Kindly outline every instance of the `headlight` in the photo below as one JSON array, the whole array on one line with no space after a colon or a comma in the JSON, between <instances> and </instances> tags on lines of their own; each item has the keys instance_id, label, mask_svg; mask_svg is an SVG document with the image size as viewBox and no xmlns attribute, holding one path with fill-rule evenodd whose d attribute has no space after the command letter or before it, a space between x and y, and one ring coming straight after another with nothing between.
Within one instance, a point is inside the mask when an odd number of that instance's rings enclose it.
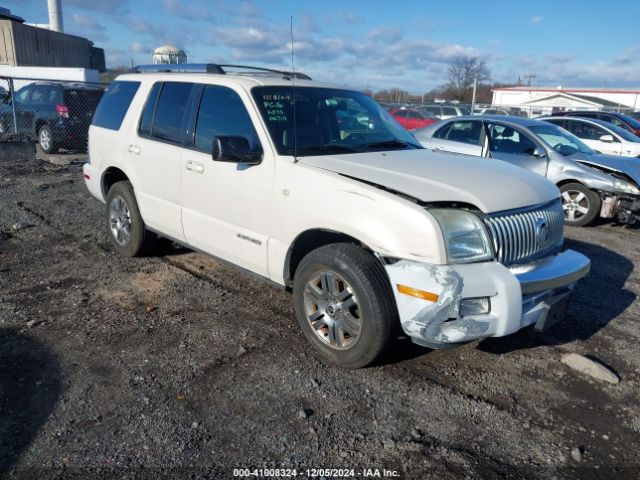
<instances>
[{"instance_id":1,"label":"headlight","mask_svg":"<svg viewBox=\"0 0 640 480\"><path fill-rule=\"evenodd\" d=\"M478 216L467 211L455 209L430 209L429 211L437 220L443 233L449 263L463 263L487 260L492 260L494 256L489 238L482 222Z\"/></svg>"},{"instance_id":2,"label":"headlight","mask_svg":"<svg viewBox=\"0 0 640 480\"><path fill-rule=\"evenodd\" d=\"M614 189L621 192L628 193L636 195L640 195L640 191L637 187L630 183L622 180L616 179L614 182Z\"/></svg>"}]
</instances>

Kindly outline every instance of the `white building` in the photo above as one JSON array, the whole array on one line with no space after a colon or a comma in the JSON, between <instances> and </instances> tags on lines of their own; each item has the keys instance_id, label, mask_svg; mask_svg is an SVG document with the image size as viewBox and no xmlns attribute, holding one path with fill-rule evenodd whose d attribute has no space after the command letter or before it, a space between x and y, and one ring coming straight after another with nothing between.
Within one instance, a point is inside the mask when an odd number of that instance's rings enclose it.
<instances>
[{"instance_id":1,"label":"white building","mask_svg":"<svg viewBox=\"0 0 640 480\"><path fill-rule=\"evenodd\" d=\"M492 106L501 107L518 107L533 116L550 113L561 110L597 110L632 111L640 110L640 89L590 88L564 88L560 86L556 88L540 87L529 87L522 86L516 87L494 88Z\"/></svg>"}]
</instances>

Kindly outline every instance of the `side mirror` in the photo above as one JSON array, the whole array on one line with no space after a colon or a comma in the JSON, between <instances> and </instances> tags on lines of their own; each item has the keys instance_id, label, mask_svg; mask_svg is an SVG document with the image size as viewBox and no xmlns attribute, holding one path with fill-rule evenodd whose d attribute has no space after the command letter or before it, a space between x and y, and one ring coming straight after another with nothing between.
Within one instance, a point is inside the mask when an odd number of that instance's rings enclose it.
<instances>
[{"instance_id":1,"label":"side mirror","mask_svg":"<svg viewBox=\"0 0 640 480\"><path fill-rule=\"evenodd\" d=\"M536 157L537 158L543 158L547 157L547 153L545 149L539 146L535 148L532 154L532 156Z\"/></svg>"},{"instance_id":2,"label":"side mirror","mask_svg":"<svg viewBox=\"0 0 640 480\"><path fill-rule=\"evenodd\" d=\"M251 165L259 164L262 160L262 151L252 151L248 139L244 137L236 136L216 136L213 141L212 152L212 159L215 161L250 164Z\"/></svg>"},{"instance_id":3,"label":"side mirror","mask_svg":"<svg viewBox=\"0 0 640 480\"><path fill-rule=\"evenodd\" d=\"M614 142L614 138L613 136L609 134L606 134L599 137L599 141L605 142L608 143L612 143Z\"/></svg>"}]
</instances>

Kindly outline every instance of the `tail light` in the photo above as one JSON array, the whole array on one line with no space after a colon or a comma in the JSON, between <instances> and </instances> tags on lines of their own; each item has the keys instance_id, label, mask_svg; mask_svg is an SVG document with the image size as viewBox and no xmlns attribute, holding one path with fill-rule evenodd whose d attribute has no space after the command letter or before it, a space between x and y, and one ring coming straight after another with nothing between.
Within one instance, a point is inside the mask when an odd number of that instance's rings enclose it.
<instances>
[{"instance_id":1,"label":"tail light","mask_svg":"<svg viewBox=\"0 0 640 480\"><path fill-rule=\"evenodd\" d=\"M59 116L63 118L69 118L69 110L67 106L63 104L57 104L56 107L56 111Z\"/></svg>"}]
</instances>

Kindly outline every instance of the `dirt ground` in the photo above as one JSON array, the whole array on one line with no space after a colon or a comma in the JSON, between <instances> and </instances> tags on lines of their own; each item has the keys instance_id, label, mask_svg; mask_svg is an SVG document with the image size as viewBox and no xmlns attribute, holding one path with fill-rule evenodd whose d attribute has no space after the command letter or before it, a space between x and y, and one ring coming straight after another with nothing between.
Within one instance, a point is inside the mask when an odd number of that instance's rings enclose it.
<instances>
[{"instance_id":1,"label":"dirt ground","mask_svg":"<svg viewBox=\"0 0 640 480\"><path fill-rule=\"evenodd\" d=\"M591 228L566 230L566 245L591 257L593 273L577 287L567 319L545 335L528 331L447 351L429 351L401 339L381 365L350 372L323 364L314 355L297 327L289 295L206 257L165 243L153 258L123 259L112 252L103 219L103 206L90 197L83 184L80 162L61 165L40 161L0 163L0 478L234 478L234 468L295 468L299 477L334 478L325 468L353 469L353 476L363 477L369 470L405 479L450 478L636 478L640 463L640 352L639 295L640 231L603 223ZM559 358L569 351L589 355L612 368L622 378L618 386L598 382L563 365Z\"/></svg>"}]
</instances>

